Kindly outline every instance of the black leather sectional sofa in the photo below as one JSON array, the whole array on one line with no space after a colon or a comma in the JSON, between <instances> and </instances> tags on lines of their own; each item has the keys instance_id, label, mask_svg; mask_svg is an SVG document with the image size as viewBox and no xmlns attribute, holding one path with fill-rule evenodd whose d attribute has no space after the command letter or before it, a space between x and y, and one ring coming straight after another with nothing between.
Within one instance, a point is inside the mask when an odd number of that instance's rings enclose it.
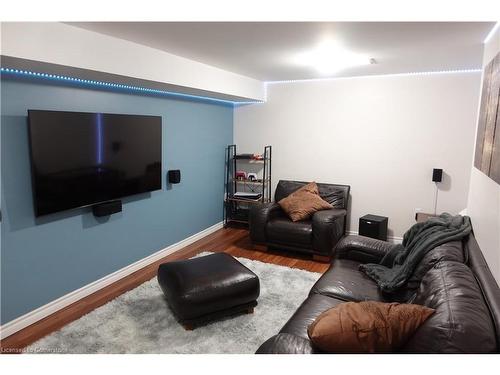
<instances>
[{"instance_id":1,"label":"black leather sectional sofa","mask_svg":"<svg viewBox=\"0 0 500 375\"><path fill-rule=\"evenodd\" d=\"M320 313L343 302L368 300L412 303L424 305L436 309L434 313L399 351L409 353L500 353L500 290L472 233L463 241L450 242L435 248L426 254L415 270L405 289L396 295L387 296L381 293L374 282L358 270L359 263L377 262L393 245L389 243L361 236L346 236L337 244L335 257L329 269L317 282L311 290L308 297L278 333L262 344L256 353L317 353L308 338L307 328Z\"/></svg>"}]
</instances>

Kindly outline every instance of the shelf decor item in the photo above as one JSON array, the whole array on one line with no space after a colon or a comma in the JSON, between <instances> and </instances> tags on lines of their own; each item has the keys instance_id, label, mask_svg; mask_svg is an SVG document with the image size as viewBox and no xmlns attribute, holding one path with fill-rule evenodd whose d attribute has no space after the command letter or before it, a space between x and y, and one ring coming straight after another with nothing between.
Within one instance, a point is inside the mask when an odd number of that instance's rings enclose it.
<instances>
[{"instance_id":1,"label":"shelf decor item","mask_svg":"<svg viewBox=\"0 0 500 375\"><path fill-rule=\"evenodd\" d=\"M249 206L257 204L266 203L271 201L271 168L272 146L266 146L263 153L248 153L238 154L236 145L229 145L226 149L225 172L225 183L224 206L223 214L224 216L224 228L230 223L235 223L248 224L248 220Z\"/></svg>"},{"instance_id":2,"label":"shelf decor item","mask_svg":"<svg viewBox=\"0 0 500 375\"><path fill-rule=\"evenodd\" d=\"M253 158L254 154L250 154L248 153L246 154L240 154L233 156L236 158L234 159L251 160Z\"/></svg>"},{"instance_id":3,"label":"shelf decor item","mask_svg":"<svg viewBox=\"0 0 500 375\"><path fill-rule=\"evenodd\" d=\"M239 192L237 192L235 193L234 194L234 198L239 199L240 199L259 200L262 196L262 194L260 193Z\"/></svg>"},{"instance_id":4,"label":"shelf decor item","mask_svg":"<svg viewBox=\"0 0 500 375\"><path fill-rule=\"evenodd\" d=\"M237 171L236 174L236 179L241 180L246 180L247 178L246 172L242 171Z\"/></svg>"}]
</instances>

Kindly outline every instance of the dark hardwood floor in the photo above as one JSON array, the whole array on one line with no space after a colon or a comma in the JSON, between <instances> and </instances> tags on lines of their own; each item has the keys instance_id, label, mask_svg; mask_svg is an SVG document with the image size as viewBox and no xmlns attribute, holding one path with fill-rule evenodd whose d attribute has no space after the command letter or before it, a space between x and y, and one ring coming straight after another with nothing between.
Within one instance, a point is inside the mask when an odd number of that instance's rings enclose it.
<instances>
[{"instance_id":1,"label":"dark hardwood floor","mask_svg":"<svg viewBox=\"0 0 500 375\"><path fill-rule=\"evenodd\" d=\"M0 347L3 353L16 351L55 331L124 293L132 289L156 276L156 272L159 264L170 261L189 258L204 251L217 252L225 252L236 257L241 257L264 262L321 273L325 272L330 267L328 263L313 261L310 256L278 251L264 251L254 249L251 243L246 229L234 227L219 230L152 264L54 313L6 338L0 342Z\"/></svg>"}]
</instances>

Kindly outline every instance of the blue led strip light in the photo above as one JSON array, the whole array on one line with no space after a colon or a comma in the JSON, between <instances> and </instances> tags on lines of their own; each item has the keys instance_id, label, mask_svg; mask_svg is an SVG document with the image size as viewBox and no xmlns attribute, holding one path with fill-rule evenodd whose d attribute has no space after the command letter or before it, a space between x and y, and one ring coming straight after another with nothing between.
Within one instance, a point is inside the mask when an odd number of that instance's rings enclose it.
<instances>
[{"instance_id":1,"label":"blue led strip light","mask_svg":"<svg viewBox=\"0 0 500 375\"><path fill-rule=\"evenodd\" d=\"M156 95L203 101L213 102L214 103L235 105L240 104L246 104L261 103L258 101L252 101L244 102L219 99L203 96L179 93L164 90L154 89L137 86L127 85L109 82L90 80L60 75L44 73L8 68L0 67L0 73L5 74L27 77L44 79L54 81L71 83L100 88L120 89L140 93L154 94Z\"/></svg>"},{"instance_id":2,"label":"blue led strip light","mask_svg":"<svg viewBox=\"0 0 500 375\"><path fill-rule=\"evenodd\" d=\"M472 73L477 73L483 71L480 69L464 69L460 70L431 71L423 72L395 73L371 75L355 76L328 77L320 78L301 79L287 80L265 81L265 86L276 84L290 84L297 83L320 82L342 80L358 79L363 78L380 78L412 76L421 76L438 75L449 74Z\"/></svg>"}]
</instances>

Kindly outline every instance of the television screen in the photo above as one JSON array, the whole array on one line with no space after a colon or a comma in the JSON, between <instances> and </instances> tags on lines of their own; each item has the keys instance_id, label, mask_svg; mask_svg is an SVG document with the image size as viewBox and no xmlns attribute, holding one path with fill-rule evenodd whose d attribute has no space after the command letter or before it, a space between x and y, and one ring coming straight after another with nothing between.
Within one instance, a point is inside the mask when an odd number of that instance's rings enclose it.
<instances>
[{"instance_id":1,"label":"television screen","mask_svg":"<svg viewBox=\"0 0 500 375\"><path fill-rule=\"evenodd\" d=\"M161 142L162 134L161 117L153 116L32 110L28 110L30 144L34 197L35 215L39 216L60 211L94 204L127 196L161 189Z\"/></svg>"}]
</instances>

